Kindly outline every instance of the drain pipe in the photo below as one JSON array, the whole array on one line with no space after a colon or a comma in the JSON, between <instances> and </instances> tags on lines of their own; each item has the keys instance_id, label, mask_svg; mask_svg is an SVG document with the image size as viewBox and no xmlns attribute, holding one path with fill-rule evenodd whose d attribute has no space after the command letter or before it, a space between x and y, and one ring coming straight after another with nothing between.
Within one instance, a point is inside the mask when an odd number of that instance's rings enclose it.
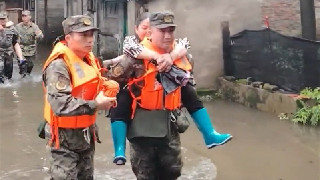
<instances>
[{"instance_id":1,"label":"drain pipe","mask_svg":"<svg viewBox=\"0 0 320 180\"><path fill-rule=\"evenodd\" d=\"M97 28L100 28L99 20L100 4L99 2L101 1L96 0L94 16L94 23ZM100 55L100 48L99 43L100 45L99 40L100 42L99 33L96 33L96 50L97 52L96 53L98 58Z\"/></svg>"},{"instance_id":2,"label":"drain pipe","mask_svg":"<svg viewBox=\"0 0 320 180\"><path fill-rule=\"evenodd\" d=\"M34 18L35 24L38 24L38 11L37 13L38 9L37 11L38 7L38 1L36 0L35 3L35 17Z\"/></svg>"},{"instance_id":3,"label":"drain pipe","mask_svg":"<svg viewBox=\"0 0 320 180\"><path fill-rule=\"evenodd\" d=\"M316 28L315 11L314 0L300 0L301 21L302 31L302 37L306 39L312 40L316 40Z\"/></svg>"}]
</instances>

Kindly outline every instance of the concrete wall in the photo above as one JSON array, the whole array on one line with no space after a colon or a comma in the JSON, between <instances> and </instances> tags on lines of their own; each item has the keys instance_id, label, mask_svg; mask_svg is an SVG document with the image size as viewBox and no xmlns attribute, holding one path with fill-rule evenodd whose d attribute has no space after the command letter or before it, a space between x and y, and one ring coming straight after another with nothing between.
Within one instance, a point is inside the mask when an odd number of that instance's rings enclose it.
<instances>
[{"instance_id":1,"label":"concrete wall","mask_svg":"<svg viewBox=\"0 0 320 180\"><path fill-rule=\"evenodd\" d=\"M64 0L57 0L51 1L53 0L47 0L47 12L45 13L44 0L36 0L38 1L38 5L37 20L39 28L43 31L45 37L42 43L51 44L57 36L62 35L63 33L62 24L61 24L64 19Z\"/></svg>"},{"instance_id":2,"label":"concrete wall","mask_svg":"<svg viewBox=\"0 0 320 180\"><path fill-rule=\"evenodd\" d=\"M5 9L12 8L16 8L21 7L21 2L20 2L17 0L0 0L0 5L1 3L0 7L0 11L4 11Z\"/></svg>"},{"instance_id":3,"label":"concrete wall","mask_svg":"<svg viewBox=\"0 0 320 180\"><path fill-rule=\"evenodd\" d=\"M261 8L261 0L226 0L222 1L214 0L203 0L199 1L193 0L156 0L149 3L149 11L152 12L167 9L173 11L175 14L175 21L177 25L176 37L188 37L192 46L190 51L192 54L195 61L195 77L199 88L200 87L210 87L217 88L217 77L223 75L222 41L221 37L220 22L227 20L230 22L230 33L234 34L244 29L262 29Z\"/></svg>"},{"instance_id":4,"label":"concrete wall","mask_svg":"<svg viewBox=\"0 0 320 180\"><path fill-rule=\"evenodd\" d=\"M100 55L105 59L113 58L119 55L123 52L121 50L123 39L125 38L123 37L124 31L124 26L126 22L124 22L126 13L125 10L126 3L120 3L122 2L117 3L113 2L102 2L98 8L99 24L100 31L105 35L99 35L100 51Z\"/></svg>"},{"instance_id":5,"label":"concrete wall","mask_svg":"<svg viewBox=\"0 0 320 180\"><path fill-rule=\"evenodd\" d=\"M280 115L278 114L284 113L290 115L295 112L296 112L297 108L296 97L298 95L292 94L286 94L279 92L273 92L260 88L253 87L250 85L246 85L236 82L228 81L222 77L218 77L219 85L219 90L221 93L221 97L224 99L239 103L251 108L255 108L259 110L271 113L275 115Z\"/></svg>"}]
</instances>

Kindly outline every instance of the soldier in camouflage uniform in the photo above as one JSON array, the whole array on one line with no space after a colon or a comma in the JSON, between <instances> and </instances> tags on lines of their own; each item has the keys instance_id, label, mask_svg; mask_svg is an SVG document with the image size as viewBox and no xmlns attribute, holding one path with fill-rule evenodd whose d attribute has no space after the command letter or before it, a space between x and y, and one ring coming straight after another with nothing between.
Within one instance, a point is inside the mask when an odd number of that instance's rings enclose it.
<instances>
[{"instance_id":1,"label":"soldier in camouflage uniform","mask_svg":"<svg viewBox=\"0 0 320 180\"><path fill-rule=\"evenodd\" d=\"M19 64L23 62L24 62L24 58L23 58L21 49L19 43L19 36L16 30L13 26L9 26L9 25L6 12L0 12L0 83L3 83L6 79L10 79L12 78L13 66L13 58L14 56L13 51L15 51L19 59Z\"/></svg>"},{"instance_id":2,"label":"soldier in camouflage uniform","mask_svg":"<svg viewBox=\"0 0 320 180\"><path fill-rule=\"evenodd\" d=\"M133 171L137 179L138 180L176 180L181 174L182 165L180 136L178 130L172 121L169 126L170 132L166 140L157 140L160 142L154 143L152 138L148 137L139 137L139 139L130 141L130 159ZM169 17L169 20L163 18L167 15L164 11L150 14L150 26L151 24L150 35L154 48L158 48L159 51L168 53L172 51L174 39L174 28L176 25L172 22L173 15ZM161 61L157 61L159 67L161 66L164 70L172 65L172 59L161 59ZM136 119L133 119L129 126L128 137L129 138L132 125ZM151 97L141 96L141 103ZM147 127L141 127L140 130L147 131ZM143 84L147 84L150 82L146 82ZM149 118L156 118L154 117L146 117ZM156 99L158 97L152 97ZM146 87L145 85L142 89ZM135 116L137 116L136 112Z\"/></svg>"},{"instance_id":3,"label":"soldier in camouflage uniform","mask_svg":"<svg viewBox=\"0 0 320 180\"><path fill-rule=\"evenodd\" d=\"M95 120L96 110L108 110L114 103L116 98L106 97L102 92L98 93L97 81L89 81L89 76L101 76L98 68L94 68L98 62L93 63L94 59L92 52L94 41L93 33L99 29L92 26L92 20L89 16L79 15L69 17L62 23L65 35L65 42L60 42L55 46L44 67L43 75L43 79L45 87L45 97L46 97L45 110L50 106L51 117L45 114L45 118L48 122L45 127L46 137L50 138L50 143L51 163L49 172L52 180L92 180L93 176L94 168L93 164L95 148L95 124L89 123ZM69 123L71 121L74 128L66 128L60 126L65 123ZM54 123L57 117L59 124ZM90 124L80 126L81 123ZM94 94L99 94L95 97Z\"/></svg>"},{"instance_id":4,"label":"soldier in camouflage uniform","mask_svg":"<svg viewBox=\"0 0 320 180\"><path fill-rule=\"evenodd\" d=\"M43 34L42 32L36 24L31 21L31 16L30 11L26 10L22 12L22 19L23 21L16 25L16 28L20 36L20 45L22 49L23 56L26 58L27 62L26 61L27 67L27 74L30 74L32 70L33 66L33 62L35 58L36 50L36 46L37 40L41 40L43 38Z\"/></svg>"}]
</instances>

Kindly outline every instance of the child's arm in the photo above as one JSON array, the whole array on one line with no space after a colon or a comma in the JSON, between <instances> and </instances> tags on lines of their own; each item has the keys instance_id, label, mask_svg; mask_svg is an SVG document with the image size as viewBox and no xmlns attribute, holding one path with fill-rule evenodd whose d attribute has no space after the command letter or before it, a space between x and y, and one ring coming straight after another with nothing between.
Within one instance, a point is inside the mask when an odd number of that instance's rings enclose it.
<instances>
[{"instance_id":1,"label":"child's arm","mask_svg":"<svg viewBox=\"0 0 320 180\"><path fill-rule=\"evenodd\" d=\"M180 39L176 39L175 44L175 48L173 50L170 54L173 60L177 59L182 58L182 57L187 55L187 51L191 48L190 41L186 38L181 39L180 37Z\"/></svg>"},{"instance_id":2,"label":"child's arm","mask_svg":"<svg viewBox=\"0 0 320 180\"><path fill-rule=\"evenodd\" d=\"M124 41L123 44L123 53L129 56L130 57L137 59L155 59L159 58L159 54L142 46L136 36L127 36ZM170 54L172 58L173 59L177 59L187 55L187 50L191 49L190 48L190 43L188 39L186 38L182 38L184 39L177 39L175 43L175 47L174 49Z\"/></svg>"},{"instance_id":3,"label":"child's arm","mask_svg":"<svg viewBox=\"0 0 320 180\"><path fill-rule=\"evenodd\" d=\"M127 36L124 41L123 44L123 53L126 55L135 59L157 59L159 56L159 54L142 46L136 36Z\"/></svg>"},{"instance_id":4,"label":"child's arm","mask_svg":"<svg viewBox=\"0 0 320 180\"><path fill-rule=\"evenodd\" d=\"M103 65L104 67L108 67L110 65L114 65L118 63L123 59L124 59L124 56L126 55L121 55L114 58L105 60L103 60Z\"/></svg>"}]
</instances>

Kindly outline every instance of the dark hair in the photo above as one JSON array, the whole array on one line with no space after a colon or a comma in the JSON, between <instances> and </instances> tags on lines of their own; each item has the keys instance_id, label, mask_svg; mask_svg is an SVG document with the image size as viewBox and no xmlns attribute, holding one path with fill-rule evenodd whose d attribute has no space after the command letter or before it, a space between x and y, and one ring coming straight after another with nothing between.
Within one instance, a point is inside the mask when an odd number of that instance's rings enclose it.
<instances>
[{"instance_id":1,"label":"dark hair","mask_svg":"<svg viewBox=\"0 0 320 180\"><path fill-rule=\"evenodd\" d=\"M64 34L59 36L54 40L53 44L52 42L53 47L59 42L65 39L65 35Z\"/></svg>"},{"instance_id":2,"label":"dark hair","mask_svg":"<svg viewBox=\"0 0 320 180\"><path fill-rule=\"evenodd\" d=\"M149 12L145 12L141 14L139 15L141 16L137 17L135 24L137 27L139 26L141 22L148 18L149 18L150 14Z\"/></svg>"}]
</instances>

